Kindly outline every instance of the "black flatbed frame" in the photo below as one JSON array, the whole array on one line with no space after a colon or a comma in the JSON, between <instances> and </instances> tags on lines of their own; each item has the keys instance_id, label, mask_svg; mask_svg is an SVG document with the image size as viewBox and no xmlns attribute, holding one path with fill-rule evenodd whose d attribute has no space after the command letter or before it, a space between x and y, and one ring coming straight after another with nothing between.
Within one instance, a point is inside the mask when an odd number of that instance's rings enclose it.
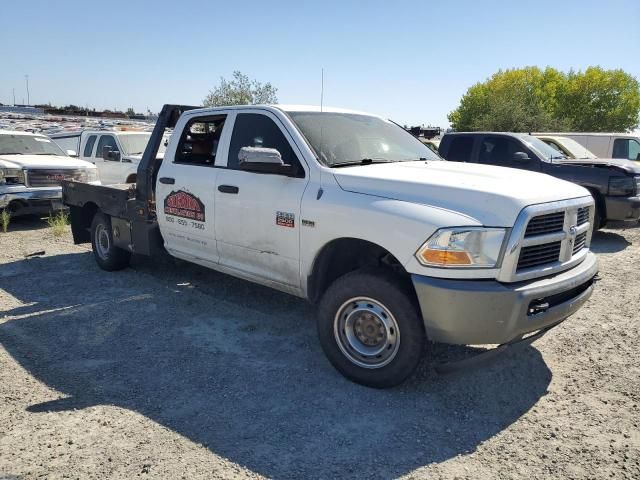
<instances>
[{"instance_id":1,"label":"black flatbed frame","mask_svg":"<svg viewBox=\"0 0 640 480\"><path fill-rule=\"evenodd\" d=\"M201 107L165 104L162 109L139 164L135 184L95 185L70 181L62 181L62 201L70 208L72 233L75 243L85 243L90 242L89 228L94 215L98 210L112 217L112 226L118 230L118 237L113 239L117 246L136 253L151 255L163 247L157 222L155 203L155 179L162 161L156 157L166 129L174 128L183 112Z\"/></svg>"}]
</instances>

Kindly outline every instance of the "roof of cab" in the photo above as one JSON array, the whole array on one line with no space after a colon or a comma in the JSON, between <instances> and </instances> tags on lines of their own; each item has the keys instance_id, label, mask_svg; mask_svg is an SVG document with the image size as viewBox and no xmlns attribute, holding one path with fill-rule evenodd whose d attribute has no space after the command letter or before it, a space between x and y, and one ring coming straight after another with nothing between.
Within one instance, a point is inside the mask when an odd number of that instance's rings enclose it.
<instances>
[{"instance_id":1,"label":"roof of cab","mask_svg":"<svg viewBox=\"0 0 640 480\"><path fill-rule=\"evenodd\" d=\"M274 110L276 109L285 112L307 112L311 113L315 112L353 114L364 115L378 117L377 115L366 112L359 111L335 107L311 105L263 104L259 104L255 105L239 105L231 106L209 107L200 108L188 111L188 113L193 113L209 111L230 110L261 109Z\"/></svg>"}]
</instances>

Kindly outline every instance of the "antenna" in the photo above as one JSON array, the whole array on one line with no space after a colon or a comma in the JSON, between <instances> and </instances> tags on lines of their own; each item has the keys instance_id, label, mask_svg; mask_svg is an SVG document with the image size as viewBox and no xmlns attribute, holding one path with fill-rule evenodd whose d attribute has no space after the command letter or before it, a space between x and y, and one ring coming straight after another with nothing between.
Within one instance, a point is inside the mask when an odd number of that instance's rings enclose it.
<instances>
[{"instance_id":1,"label":"antenna","mask_svg":"<svg viewBox=\"0 0 640 480\"><path fill-rule=\"evenodd\" d=\"M321 113L323 110L323 103L324 83L324 68L322 68L321 71L321 89L320 108Z\"/></svg>"}]
</instances>

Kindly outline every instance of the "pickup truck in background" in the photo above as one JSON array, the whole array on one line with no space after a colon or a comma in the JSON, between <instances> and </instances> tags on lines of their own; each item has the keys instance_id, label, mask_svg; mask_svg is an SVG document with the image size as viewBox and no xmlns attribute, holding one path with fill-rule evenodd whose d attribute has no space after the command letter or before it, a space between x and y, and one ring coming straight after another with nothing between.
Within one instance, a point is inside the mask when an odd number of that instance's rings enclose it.
<instances>
[{"instance_id":1,"label":"pickup truck in background","mask_svg":"<svg viewBox=\"0 0 640 480\"><path fill-rule=\"evenodd\" d=\"M72 230L75 243L91 242L97 265L108 271L126 268L132 254L153 255L165 251L173 256L307 299L318 306L317 330L322 348L335 368L354 382L381 388L399 384L415 369L430 341L457 344L497 344L500 351L516 343L533 341L577 311L592 294L598 263L590 248L595 201L585 188L546 175L483 165L464 165L443 160L401 127L374 115L337 109L281 105L205 108L165 105L138 168L136 184L98 186L65 181L62 194L71 211ZM163 159L156 155L166 128L175 128Z\"/></svg>"},{"instance_id":2,"label":"pickup truck in background","mask_svg":"<svg viewBox=\"0 0 640 480\"><path fill-rule=\"evenodd\" d=\"M6 209L12 216L32 214L44 214L63 208L61 181L66 180L73 180L82 182L99 183L96 167L90 163L70 157L46 136L18 131L0 130L0 211Z\"/></svg>"},{"instance_id":3,"label":"pickup truck in background","mask_svg":"<svg viewBox=\"0 0 640 480\"><path fill-rule=\"evenodd\" d=\"M600 159L568 159L560 152L535 136L525 134L497 132L462 132L446 134L442 139L439 148L440 155L450 161L494 165L543 173L581 185L589 191L595 200L595 214L594 225L595 229L603 228L609 220L637 222L640 217L640 165L630 161L617 159L610 160Z\"/></svg>"},{"instance_id":4,"label":"pickup truck in background","mask_svg":"<svg viewBox=\"0 0 640 480\"><path fill-rule=\"evenodd\" d=\"M73 153L80 158L93 163L97 166L102 183L106 184L127 183L134 183L136 179L137 168L143 153L151 135L151 132L146 132L126 130L80 130L82 131L62 132L50 135L51 139L58 144L61 148ZM158 154L163 155L168 136L159 148Z\"/></svg>"},{"instance_id":5,"label":"pickup truck in background","mask_svg":"<svg viewBox=\"0 0 640 480\"><path fill-rule=\"evenodd\" d=\"M595 154L599 158L610 158L640 161L640 138L637 134L629 133L590 133L572 132L566 133L561 132L559 133L532 133L536 136L547 136L564 137L572 139Z\"/></svg>"}]
</instances>

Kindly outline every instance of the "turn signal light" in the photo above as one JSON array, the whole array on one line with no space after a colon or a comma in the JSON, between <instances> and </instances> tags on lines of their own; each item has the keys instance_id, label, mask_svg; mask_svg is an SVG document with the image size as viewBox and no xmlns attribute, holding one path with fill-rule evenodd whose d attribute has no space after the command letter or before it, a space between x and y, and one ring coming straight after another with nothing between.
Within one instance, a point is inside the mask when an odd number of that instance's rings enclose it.
<instances>
[{"instance_id":1,"label":"turn signal light","mask_svg":"<svg viewBox=\"0 0 640 480\"><path fill-rule=\"evenodd\" d=\"M419 254L425 262L425 263L433 265L449 266L462 265L471 265L472 261L468 253L463 251L457 251L433 249L426 248L419 252Z\"/></svg>"}]
</instances>

